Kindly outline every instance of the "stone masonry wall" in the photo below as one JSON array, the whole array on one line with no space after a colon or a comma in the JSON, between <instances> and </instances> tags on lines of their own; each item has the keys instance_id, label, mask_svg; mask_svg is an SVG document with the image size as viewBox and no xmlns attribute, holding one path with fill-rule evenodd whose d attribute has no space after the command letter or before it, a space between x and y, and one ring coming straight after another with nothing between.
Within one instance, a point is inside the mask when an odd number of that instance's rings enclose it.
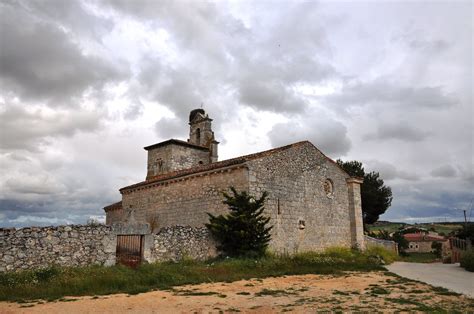
<instances>
[{"instance_id":1,"label":"stone masonry wall","mask_svg":"<svg viewBox=\"0 0 474 314\"><path fill-rule=\"evenodd\" d=\"M173 170L185 169L200 165L201 164L208 164L210 161L210 155L209 151L202 150L189 147L186 147L178 145L173 145L172 148L171 162L172 164Z\"/></svg>"},{"instance_id":2,"label":"stone masonry wall","mask_svg":"<svg viewBox=\"0 0 474 314\"><path fill-rule=\"evenodd\" d=\"M203 150L196 148L182 146L180 145L170 144L168 145L152 149L148 151L147 172L147 178L161 174L177 170L189 168L202 164L208 164L210 161L210 155L209 151ZM161 164L160 166L157 160L161 158Z\"/></svg>"},{"instance_id":3,"label":"stone masonry wall","mask_svg":"<svg viewBox=\"0 0 474 314\"><path fill-rule=\"evenodd\" d=\"M434 250L432 246L433 241L409 241L409 246L405 251L409 253L413 252L417 252L424 253L434 252ZM442 243L442 251L448 251L449 249L449 242L450 241L447 240L443 241L438 241Z\"/></svg>"},{"instance_id":4,"label":"stone masonry wall","mask_svg":"<svg viewBox=\"0 0 474 314\"><path fill-rule=\"evenodd\" d=\"M362 208L361 189L361 185L363 182L363 178L348 178L346 180L348 188L349 211L350 215L351 229L351 242L352 247L363 250L366 248L365 243L364 233Z\"/></svg>"},{"instance_id":5,"label":"stone masonry wall","mask_svg":"<svg viewBox=\"0 0 474 314\"><path fill-rule=\"evenodd\" d=\"M185 258L189 258L197 260L204 260L217 256L216 243L212 238L206 227L174 226L170 227L162 228L158 233L154 235L154 246L151 251L149 262L169 261L167 260L177 261Z\"/></svg>"},{"instance_id":6,"label":"stone masonry wall","mask_svg":"<svg viewBox=\"0 0 474 314\"><path fill-rule=\"evenodd\" d=\"M110 225L114 223L121 222L125 218L124 214L125 214L123 209L121 207L120 209L116 209L110 210L106 212L106 225Z\"/></svg>"},{"instance_id":7,"label":"stone masonry wall","mask_svg":"<svg viewBox=\"0 0 474 314\"><path fill-rule=\"evenodd\" d=\"M194 227L202 227L208 220L207 212L217 214L227 212L227 206L222 203L223 198L222 191L228 191L229 186L233 186L240 190L248 190L248 177L246 168L227 169L220 169L214 172L202 173L159 183L154 186L141 188L130 192L125 192L123 195L122 204L125 211L133 209L136 221L150 223L153 232L155 232L164 227L168 227L176 225L188 225Z\"/></svg>"},{"instance_id":8,"label":"stone masonry wall","mask_svg":"<svg viewBox=\"0 0 474 314\"><path fill-rule=\"evenodd\" d=\"M45 227L30 227L19 229L0 229L0 271L15 271L19 270L44 268L52 265L67 266L84 266L93 264L110 265L115 265L116 236L111 233L110 227L102 225L95 226L83 225L67 225L69 226Z\"/></svg>"},{"instance_id":9,"label":"stone masonry wall","mask_svg":"<svg viewBox=\"0 0 474 314\"><path fill-rule=\"evenodd\" d=\"M155 148L148 151L147 158L147 178L171 171L169 160L171 159L172 149L171 145L168 145L156 148ZM158 164L158 160L161 160L162 162L161 166Z\"/></svg>"},{"instance_id":10,"label":"stone masonry wall","mask_svg":"<svg viewBox=\"0 0 474 314\"><path fill-rule=\"evenodd\" d=\"M114 265L116 260L116 234L133 234L123 230L102 225L94 226L68 225L70 226L42 227L30 227L19 229L0 229L0 272L39 269L54 265L63 266L86 266L94 264L109 266ZM145 234L146 238L151 242L145 241L144 254L144 261L149 262L176 261L186 258L205 260L217 256L216 242L205 227L178 226L161 228L156 234Z\"/></svg>"},{"instance_id":11,"label":"stone masonry wall","mask_svg":"<svg viewBox=\"0 0 474 314\"><path fill-rule=\"evenodd\" d=\"M368 248L376 246L380 246L390 251L392 251L398 255L398 246L396 242L389 240L378 239L376 238L371 237L364 235L365 239L366 247Z\"/></svg>"},{"instance_id":12,"label":"stone masonry wall","mask_svg":"<svg viewBox=\"0 0 474 314\"><path fill-rule=\"evenodd\" d=\"M269 193L265 208L266 214L271 217L272 231L271 249L280 253L293 253L311 250L322 250L331 246L351 247L351 228L348 197L348 189L346 180L349 176L311 144L307 142L286 150L258 159L248 162L249 170L249 192L259 197L264 190ZM324 182L329 178L333 185L333 194L328 196L324 189Z\"/></svg>"}]
</instances>

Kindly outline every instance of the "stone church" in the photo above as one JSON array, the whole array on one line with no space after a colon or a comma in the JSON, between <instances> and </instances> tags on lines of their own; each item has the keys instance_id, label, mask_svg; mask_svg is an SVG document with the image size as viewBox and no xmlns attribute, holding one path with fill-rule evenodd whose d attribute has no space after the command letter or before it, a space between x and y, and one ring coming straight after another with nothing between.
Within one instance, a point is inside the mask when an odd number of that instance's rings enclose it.
<instances>
[{"instance_id":1,"label":"stone church","mask_svg":"<svg viewBox=\"0 0 474 314\"><path fill-rule=\"evenodd\" d=\"M218 161L218 143L212 130L212 120L203 109L195 109L189 114L190 138L186 141L172 139L145 147L148 153L147 172L145 181L121 188L122 201L105 207L106 217L106 224L126 223L130 221L149 224L154 233L165 227L180 226L203 227L208 220L207 213L218 214L227 212L227 208L223 201L222 192L233 186L238 190L245 190L258 198L264 190L269 193L265 207L265 214L271 217L270 223L273 225L270 249L276 252L289 253L313 250L322 250L328 247L337 246L364 248L360 190L361 179L351 177L334 162L308 141L303 141L257 153L221 161Z\"/></svg>"}]
</instances>

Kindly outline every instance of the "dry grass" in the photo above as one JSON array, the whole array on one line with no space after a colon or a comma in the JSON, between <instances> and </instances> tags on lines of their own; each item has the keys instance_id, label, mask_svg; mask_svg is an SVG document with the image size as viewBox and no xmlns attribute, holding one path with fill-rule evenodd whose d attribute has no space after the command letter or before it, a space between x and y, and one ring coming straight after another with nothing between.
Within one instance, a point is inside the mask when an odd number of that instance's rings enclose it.
<instances>
[{"instance_id":1,"label":"dry grass","mask_svg":"<svg viewBox=\"0 0 474 314\"><path fill-rule=\"evenodd\" d=\"M11 303L0 303L0 312L24 310L34 313L78 313L99 311L106 313L136 313L149 312L150 307L162 313L206 313L233 312L256 313L272 313L291 312L302 313L325 312L418 312L441 313L472 313L474 309L474 300L443 289L407 279L382 271L370 272L346 272L335 275L303 275L244 280L228 283L208 283L180 286L168 291L156 291L132 296L123 294L110 296L73 298L68 297L58 301L40 304L33 302L21 304Z\"/></svg>"}]
</instances>

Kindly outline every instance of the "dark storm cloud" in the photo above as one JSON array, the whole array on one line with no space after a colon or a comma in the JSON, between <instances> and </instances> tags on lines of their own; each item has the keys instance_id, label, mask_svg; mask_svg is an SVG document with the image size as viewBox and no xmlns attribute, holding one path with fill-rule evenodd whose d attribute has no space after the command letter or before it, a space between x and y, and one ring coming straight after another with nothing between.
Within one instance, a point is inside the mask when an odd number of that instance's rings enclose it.
<instances>
[{"instance_id":1,"label":"dark storm cloud","mask_svg":"<svg viewBox=\"0 0 474 314\"><path fill-rule=\"evenodd\" d=\"M420 179L420 176L416 173L414 173L398 169L393 165L387 162L372 160L364 162L364 165L368 165L365 168L366 172L371 171L379 172L382 179L388 181L398 179L406 180L411 181L415 181Z\"/></svg>"},{"instance_id":2,"label":"dark storm cloud","mask_svg":"<svg viewBox=\"0 0 474 314\"><path fill-rule=\"evenodd\" d=\"M14 193L21 194L46 195L53 195L64 191L64 187L52 177L45 175L38 175L32 176L14 177L10 178L5 181L4 188L5 188Z\"/></svg>"},{"instance_id":3,"label":"dark storm cloud","mask_svg":"<svg viewBox=\"0 0 474 314\"><path fill-rule=\"evenodd\" d=\"M169 118L161 118L155 125L155 129L158 136L163 139L174 138L179 138L177 139L185 138L188 136L186 128L184 127L187 123L183 119Z\"/></svg>"},{"instance_id":4,"label":"dark storm cloud","mask_svg":"<svg viewBox=\"0 0 474 314\"><path fill-rule=\"evenodd\" d=\"M53 23L67 30L69 34L75 37L79 36L94 40L100 40L103 35L112 30L113 26L113 21L103 16L98 16L94 14L86 8L88 2L74 1L52 0L17 0L10 3L16 3L26 11L33 15L37 19L49 23Z\"/></svg>"},{"instance_id":5,"label":"dark storm cloud","mask_svg":"<svg viewBox=\"0 0 474 314\"><path fill-rule=\"evenodd\" d=\"M411 221L463 221L463 216L462 209L468 208L472 195L472 191L469 186L463 186L459 188L453 189L451 185L441 185L431 182L416 182L409 184L405 182L392 186L393 197L397 200L383 217L386 219L410 222Z\"/></svg>"},{"instance_id":6,"label":"dark storm cloud","mask_svg":"<svg viewBox=\"0 0 474 314\"><path fill-rule=\"evenodd\" d=\"M3 94L0 98L0 225L16 225L83 222L91 215L102 214L101 207L119 199L118 188L142 180L145 174L145 154L141 149L149 139L186 138L188 112L201 105L212 118L217 139L230 144L221 147L236 155L242 152L227 127L242 128L242 135L256 129L240 146L253 144L278 146L306 139L331 156L367 161L367 169L378 171L394 190L394 204L387 217L404 219L439 216L451 212L449 208L462 205L473 189L472 152L465 143L472 140L472 122L466 122L472 115L472 4L415 3L374 4L314 2L219 2L126 0L78 1L46 0L37 1L3 1L0 5L0 82ZM273 125L266 122L267 115L284 122ZM441 165L455 161L453 169ZM311 98L306 91L318 91ZM246 118L247 111L255 120Z\"/></svg>"},{"instance_id":7,"label":"dark storm cloud","mask_svg":"<svg viewBox=\"0 0 474 314\"><path fill-rule=\"evenodd\" d=\"M382 140L395 139L404 141L415 142L421 141L427 138L430 134L430 133L419 129L408 124L398 123L395 124L391 123L387 123L378 125L377 132L374 134L365 135L365 139L370 140Z\"/></svg>"},{"instance_id":8,"label":"dark storm cloud","mask_svg":"<svg viewBox=\"0 0 474 314\"><path fill-rule=\"evenodd\" d=\"M226 93L222 89L222 84L214 79L203 78L202 73L194 67L177 66L173 66L166 64L159 58L153 57L145 57L140 64L141 71L138 76L138 87L135 92L142 97L165 106L175 114L176 118L183 122L181 126L185 125L188 114L193 109L198 108L203 104L205 111L212 111L212 117L219 123L223 121L225 116L223 108L228 104L221 102L217 96L221 93ZM237 108L226 108L228 112Z\"/></svg>"},{"instance_id":9,"label":"dark storm cloud","mask_svg":"<svg viewBox=\"0 0 474 314\"><path fill-rule=\"evenodd\" d=\"M413 29L412 27L408 27L399 33L392 36L392 40L395 42L400 42L407 45L410 49L417 50L423 53L427 53L431 55L439 54L444 52L453 46L453 44L445 39L435 38L426 38L426 35L420 30Z\"/></svg>"},{"instance_id":10,"label":"dark storm cloud","mask_svg":"<svg viewBox=\"0 0 474 314\"><path fill-rule=\"evenodd\" d=\"M146 19L158 27L162 27L170 34L172 42L176 44L189 66L178 66L165 63L158 57L150 58L141 64L141 72L139 80L143 93L140 94L165 105L180 117L202 101L215 104L220 122L228 116L219 114L223 107L227 110L233 110L228 103L235 103L248 106L258 110L278 112L303 112L306 108L306 103L294 90L294 84L320 81L336 75L334 68L319 56L307 52L317 49L322 55L328 51L325 40L325 30L321 25L319 12L314 4L284 5L285 11L275 10L280 4L270 6L263 16L253 17L250 25L229 12L225 5L196 2L162 2L104 1L119 13L139 19ZM226 103L217 103L223 96ZM267 24L264 28L259 24Z\"/></svg>"},{"instance_id":11,"label":"dark storm cloud","mask_svg":"<svg viewBox=\"0 0 474 314\"><path fill-rule=\"evenodd\" d=\"M455 177L457 176L457 172L455 168L451 165L443 165L439 167L432 170L430 173L433 177L437 177L446 178Z\"/></svg>"},{"instance_id":12,"label":"dark storm cloud","mask_svg":"<svg viewBox=\"0 0 474 314\"><path fill-rule=\"evenodd\" d=\"M85 223L89 216L103 214L102 207L117 200L117 187L118 180L116 175L110 175L110 165L104 164L97 160L93 161L81 158L77 154L69 156L65 154L47 154L36 152L24 152L28 157L18 161L17 154L0 154L3 175L0 178L0 220L2 226L16 226L32 224L39 224L43 225L73 223ZM3 167L9 170L3 173ZM81 147L82 151L87 147Z\"/></svg>"},{"instance_id":13,"label":"dark storm cloud","mask_svg":"<svg viewBox=\"0 0 474 314\"><path fill-rule=\"evenodd\" d=\"M274 126L268 134L273 147L281 146L304 140L308 140L330 157L336 158L346 154L351 149L351 142L347 134L347 129L342 123L331 118L321 113L317 114L316 113L303 117L294 117L290 122L284 123L279 123Z\"/></svg>"},{"instance_id":14,"label":"dark storm cloud","mask_svg":"<svg viewBox=\"0 0 474 314\"><path fill-rule=\"evenodd\" d=\"M217 14L214 4L209 2L172 1L168 0L159 2L151 1L106 0L103 0L99 2L106 6L112 7L121 13L132 17L171 24L176 31L183 35L187 40L191 40L204 34L203 29L213 28L219 26L216 22Z\"/></svg>"},{"instance_id":15,"label":"dark storm cloud","mask_svg":"<svg viewBox=\"0 0 474 314\"><path fill-rule=\"evenodd\" d=\"M61 225L79 223L85 224L89 217L101 214L96 210L102 206L103 202L95 203L84 203L80 210L71 211L64 208L72 208L71 203L63 203L56 201L52 202L24 201L5 199L0 199L0 219L2 227L46 226L51 225Z\"/></svg>"},{"instance_id":16,"label":"dark storm cloud","mask_svg":"<svg viewBox=\"0 0 474 314\"><path fill-rule=\"evenodd\" d=\"M240 83L239 94L239 99L242 103L259 110L265 110L277 112L299 112L303 110L306 104L304 99L280 82L257 82L250 80Z\"/></svg>"},{"instance_id":17,"label":"dark storm cloud","mask_svg":"<svg viewBox=\"0 0 474 314\"><path fill-rule=\"evenodd\" d=\"M84 54L76 43L71 40L71 36L51 21L38 20L35 16L31 16L29 11L17 3L2 3L0 7L0 38L2 49L0 49L0 81L5 92L12 92L23 99L36 100L54 100L49 103L55 105L69 106L72 104L70 96L79 96L88 88L101 88L108 82L123 79L126 72L103 59L97 56Z\"/></svg>"},{"instance_id":18,"label":"dark storm cloud","mask_svg":"<svg viewBox=\"0 0 474 314\"><path fill-rule=\"evenodd\" d=\"M330 106L336 106L341 109L346 109L351 106L360 106L372 104L384 106L388 105L398 107L400 110L413 108L444 109L455 105L459 102L455 97L444 92L441 86L417 87L405 86L401 83L395 83L385 79L380 78L375 80L366 82L350 82L345 85L340 92L323 98L323 101Z\"/></svg>"},{"instance_id":19,"label":"dark storm cloud","mask_svg":"<svg viewBox=\"0 0 474 314\"><path fill-rule=\"evenodd\" d=\"M23 149L32 151L36 151L39 147L47 143L48 138L61 137L65 136L69 137L80 131L92 131L98 129L101 116L99 111L92 112L67 110L63 111L56 111L52 114L40 109L27 110L22 106L7 103L3 111L0 111L0 123L1 127L0 138L0 149L12 150L17 149Z\"/></svg>"}]
</instances>

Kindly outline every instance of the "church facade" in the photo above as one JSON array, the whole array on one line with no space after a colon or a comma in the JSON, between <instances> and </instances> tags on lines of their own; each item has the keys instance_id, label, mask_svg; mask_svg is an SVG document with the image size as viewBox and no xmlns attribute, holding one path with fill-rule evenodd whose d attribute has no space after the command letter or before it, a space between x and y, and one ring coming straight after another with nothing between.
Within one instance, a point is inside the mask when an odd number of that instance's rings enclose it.
<instances>
[{"instance_id":1,"label":"church facade","mask_svg":"<svg viewBox=\"0 0 474 314\"><path fill-rule=\"evenodd\" d=\"M106 224L125 223L132 217L134 222L147 223L151 226L151 231L156 232L163 228L179 225L183 226L202 227L209 221L207 213L218 214L226 213L227 208L223 201L222 193L232 186L239 190L245 190L258 198L264 190L269 193L265 206L265 214L271 218L270 223L273 227L270 249L280 253L292 253L306 251L317 251L333 246L365 248L362 220L360 189L361 179L351 177L332 160L326 156L310 142L304 141L265 151L218 162L218 143L215 139L212 129L212 120L201 108L191 111L189 118L190 132L188 141L172 139L145 147L148 153L147 174L144 181L120 189L122 201L105 207L106 217Z\"/></svg>"}]
</instances>

